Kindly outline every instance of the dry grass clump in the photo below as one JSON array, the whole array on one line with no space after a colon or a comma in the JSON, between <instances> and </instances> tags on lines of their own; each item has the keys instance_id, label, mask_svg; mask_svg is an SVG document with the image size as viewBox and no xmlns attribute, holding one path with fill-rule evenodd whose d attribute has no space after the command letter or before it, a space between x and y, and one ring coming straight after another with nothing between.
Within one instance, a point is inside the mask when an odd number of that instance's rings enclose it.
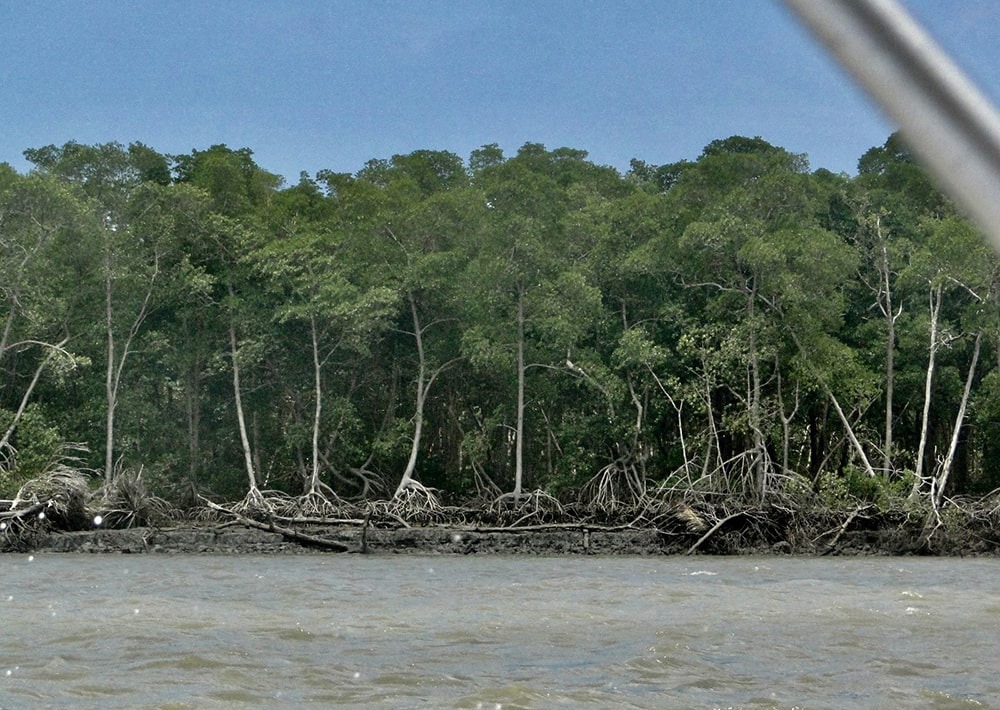
<instances>
[{"instance_id":1,"label":"dry grass clump","mask_svg":"<svg viewBox=\"0 0 1000 710\"><path fill-rule=\"evenodd\" d=\"M37 536L52 528L71 530L83 529L92 523L88 506L90 491L86 474L64 464L55 464L45 473L24 483L17 492L8 509L0 514L0 550L29 549Z\"/></svg>"},{"instance_id":2,"label":"dry grass clump","mask_svg":"<svg viewBox=\"0 0 1000 710\"><path fill-rule=\"evenodd\" d=\"M45 473L24 483L18 491L11 506L11 513L44 504L43 514L39 519L61 529L82 529L88 526L92 520L89 509L90 489L88 476L79 470L63 464L57 464Z\"/></svg>"},{"instance_id":3,"label":"dry grass clump","mask_svg":"<svg viewBox=\"0 0 1000 710\"><path fill-rule=\"evenodd\" d=\"M172 518L173 508L166 500L150 493L142 477L142 469L137 471L126 470L118 473L111 482L104 485L97 492L95 499L105 526L115 528L124 528L154 526L166 524Z\"/></svg>"}]
</instances>

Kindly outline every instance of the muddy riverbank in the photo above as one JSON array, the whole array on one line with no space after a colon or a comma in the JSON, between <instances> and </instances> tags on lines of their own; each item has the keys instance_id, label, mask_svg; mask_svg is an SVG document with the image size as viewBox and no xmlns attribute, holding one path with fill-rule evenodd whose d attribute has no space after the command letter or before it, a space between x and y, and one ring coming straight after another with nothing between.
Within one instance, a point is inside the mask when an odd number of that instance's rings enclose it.
<instances>
[{"instance_id":1,"label":"muddy riverbank","mask_svg":"<svg viewBox=\"0 0 1000 710\"><path fill-rule=\"evenodd\" d=\"M698 554L733 555L745 554L802 555L893 555L1000 556L1000 543L992 530L937 531L929 537L921 525L845 530L836 537L768 539L752 536L736 527L704 539L698 535L640 528L612 529L590 526L536 526L530 529L501 529L435 526L384 528L350 525L296 526L294 538L288 534L234 524L220 525L188 525L173 527L40 532L18 546L20 551L59 553L192 554L298 554L340 552L374 554L415 554L632 555L636 556Z\"/></svg>"}]
</instances>

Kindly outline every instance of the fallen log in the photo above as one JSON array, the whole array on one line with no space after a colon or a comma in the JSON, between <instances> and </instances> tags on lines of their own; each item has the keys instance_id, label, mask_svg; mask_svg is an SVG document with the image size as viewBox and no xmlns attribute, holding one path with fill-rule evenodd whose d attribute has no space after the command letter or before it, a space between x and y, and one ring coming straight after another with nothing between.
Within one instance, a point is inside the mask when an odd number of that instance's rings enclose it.
<instances>
[{"instance_id":1,"label":"fallen log","mask_svg":"<svg viewBox=\"0 0 1000 710\"><path fill-rule=\"evenodd\" d=\"M42 513L46 508L50 507L51 501L43 501L24 508L5 511L0 513L0 520L21 519Z\"/></svg>"},{"instance_id":2,"label":"fallen log","mask_svg":"<svg viewBox=\"0 0 1000 710\"><path fill-rule=\"evenodd\" d=\"M357 552L357 550L343 543L306 534L295 530L274 525L273 522L265 523L251 519L227 509L206 499L202 498L210 509L232 516L240 523L249 527L279 534L284 538L304 545L318 547L337 552Z\"/></svg>"},{"instance_id":3,"label":"fallen log","mask_svg":"<svg viewBox=\"0 0 1000 710\"><path fill-rule=\"evenodd\" d=\"M858 516L863 511L868 509L871 505L865 505L857 508L848 516L839 528L834 536L822 552L819 552L820 556L824 556L830 554L834 550L836 545L849 526Z\"/></svg>"}]
</instances>

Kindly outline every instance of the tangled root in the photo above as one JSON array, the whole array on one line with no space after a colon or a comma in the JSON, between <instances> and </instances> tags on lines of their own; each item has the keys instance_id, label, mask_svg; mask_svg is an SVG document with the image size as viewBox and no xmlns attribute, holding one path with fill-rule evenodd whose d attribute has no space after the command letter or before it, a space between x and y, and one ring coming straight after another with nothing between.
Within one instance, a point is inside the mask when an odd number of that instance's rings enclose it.
<instances>
[{"instance_id":1,"label":"tangled root","mask_svg":"<svg viewBox=\"0 0 1000 710\"><path fill-rule=\"evenodd\" d=\"M565 514L562 504L553 496L540 489L536 489L530 493L517 495L510 493L502 494L491 502L486 511L487 515L495 519L499 524L511 527L549 523L561 520Z\"/></svg>"},{"instance_id":2,"label":"tangled root","mask_svg":"<svg viewBox=\"0 0 1000 710\"><path fill-rule=\"evenodd\" d=\"M226 510L235 514L252 519L261 519L275 516L276 507L282 507L288 499L287 495L277 491L262 491L256 487L251 487L242 500L222 507Z\"/></svg>"},{"instance_id":3,"label":"tangled root","mask_svg":"<svg viewBox=\"0 0 1000 710\"><path fill-rule=\"evenodd\" d=\"M338 496L332 489L321 482L317 487L300 496L287 499L287 507L277 512L286 517L323 518L331 518L342 517L353 509L351 505Z\"/></svg>"},{"instance_id":4,"label":"tangled root","mask_svg":"<svg viewBox=\"0 0 1000 710\"><path fill-rule=\"evenodd\" d=\"M400 490L389 500L372 502L367 511L373 517L394 519L405 524L433 524L451 520L450 510L442 504L436 491L415 480L410 480L404 488Z\"/></svg>"},{"instance_id":5,"label":"tangled root","mask_svg":"<svg viewBox=\"0 0 1000 710\"><path fill-rule=\"evenodd\" d=\"M649 505L650 499L644 477L635 467L624 461L617 461L602 468L581 490L580 495L581 503L593 513L611 519L624 517L633 518Z\"/></svg>"}]
</instances>

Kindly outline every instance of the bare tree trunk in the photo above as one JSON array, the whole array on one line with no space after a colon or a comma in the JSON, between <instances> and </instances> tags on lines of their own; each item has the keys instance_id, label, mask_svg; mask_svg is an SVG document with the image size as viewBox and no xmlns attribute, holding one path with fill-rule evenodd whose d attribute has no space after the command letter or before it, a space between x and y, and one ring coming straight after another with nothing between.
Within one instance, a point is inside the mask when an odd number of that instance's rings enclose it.
<instances>
[{"instance_id":1,"label":"bare tree trunk","mask_svg":"<svg viewBox=\"0 0 1000 710\"><path fill-rule=\"evenodd\" d=\"M11 303L11 307L7 315L2 333L0 336L0 359L7 352L10 335L17 312L17 306L18 292L16 291L8 295L5 294L8 299Z\"/></svg>"},{"instance_id":2,"label":"bare tree trunk","mask_svg":"<svg viewBox=\"0 0 1000 710\"><path fill-rule=\"evenodd\" d=\"M418 372L416 386L416 393L413 436L409 457L399 484L393 497L400 495L412 483L418 457L421 440L426 396L430 383L425 384L426 374L426 363L422 337L422 331L415 301L412 294L407 294L411 309L411 315L418 357Z\"/></svg>"},{"instance_id":3,"label":"bare tree trunk","mask_svg":"<svg viewBox=\"0 0 1000 710\"><path fill-rule=\"evenodd\" d=\"M110 484L113 478L114 462L114 423L117 404L117 384L115 376L116 354L113 320L112 289L110 255L106 255L105 268L105 291L106 343L107 357L105 382L106 402L106 430L104 476L105 482Z\"/></svg>"},{"instance_id":4,"label":"bare tree trunk","mask_svg":"<svg viewBox=\"0 0 1000 710\"><path fill-rule=\"evenodd\" d=\"M515 500L522 494L523 473L525 390L524 327L525 323L524 308L524 288L519 285L517 309L517 373L518 377L517 390L516 432L515 453L515 480L513 493Z\"/></svg>"},{"instance_id":5,"label":"bare tree trunk","mask_svg":"<svg viewBox=\"0 0 1000 710\"><path fill-rule=\"evenodd\" d=\"M768 459L761 424L760 402L761 394L760 366L757 348L757 339L756 326L753 321L755 317L755 292L751 291L748 295L748 317L751 321L749 351L749 386L748 412L749 422L753 438L754 452L754 476L758 494L762 499L767 495Z\"/></svg>"},{"instance_id":6,"label":"bare tree trunk","mask_svg":"<svg viewBox=\"0 0 1000 710\"><path fill-rule=\"evenodd\" d=\"M653 377L661 391L667 399L676 414L682 455L685 477L690 483L690 463L688 455L684 429L682 412L684 404L683 399L678 403L670 394L658 376L653 371L647 364L647 368ZM632 389L632 384L631 379L629 380L630 392ZM635 398L634 392L632 397Z\"/></svg>"},{"instance_id":7,"label":"bare tree trunk","mask_svg":"<svg viewBox=\"0 0 1000 710\"><path fill-rule=\"evenodd\" d=\"M705 377L705 397L709 439L706 443L706 448L705 457L702 468L702 478L704 478L709 474L712 460L713 446L717 458L721 466L722 458L721 445L719 440L718 429L716 424L712 402L711 382L706 370ZM707 369L703 360L703 369Z\"/></svg>"},{"instance_id":8,"label":"bare tree trunk","mask_svg":"<svg viewBox=\"0 0 1000 710\"><path fill-rule=\"evenodd\" d=\"M114 435L115 417L121 380L127 358L132 352L132 344L148 314L155 284L159 274L159 253L153 253L153 268L140 306L130 325L119 354L117 350L114 326L113 284L110 246L105 255L105 306L107 350L106 384L106 431L104 476L106 483L110 483L114 476Z\"/></svg>"},{"instance_id":9,"label":"bare tree trunk","mask_svg":"<svg viewBox=\"0 0 1000 710\"><path fill-rule=\"evenodd\" d=\"M307 494L315 494L319 484L320 466L319 445L322 409L322 388L321 367L316 320L314 315L310 315L310 325L312 352L314 369L314 394L315 402L312 432L312 448L311 469Z\"/></svg>"},{"instance_id":10,"label":"bare tree trunk","mask_svg":"<svg viewBox=\"0 0 1000 710\"><path fill-rule=\"evenodd\" d=\"M828 396L844 426L847 435L858 456L862 460L867 476L874 478L876 475L872 466L868 459L860 442L857 438L852 427L832 391L826 386Z\"/></svg>"},{"instance_id":11,"label":"bare tree trunk","mask_svg":"<svg viewBox=\"0 0 1000 710\"><path fill-rule=\"evenodd\" d=\"M876 474L864 450L843 410L829 385L824 378L817 373L819 380L835 410L855 451L861 460L868 476L874 478ZM805 352L802 344L794 333L790 333L800 352Z\"/></svg>"},{"instance_id":12,"label":"bare tree trunk","mask_svg":"<svg viewBox=\"0 0 1000 710\"><path fill-rule=\"evenodd\" d=\"M249 492L253 494L258 493L258 489L251 447L243 409L240 381L240 370L237 344L234 326L230 322L229 331L235 401L240 438L244 456L244 460L248 478Z\"/></svg>"},{"instance_id":13,"label":"bare tree trunk","mask_svg":"<svg viewBox=\"0 0 1000 710\"><path fill-rule=\"evenodd\" d=\"M786 414L782 386L782 381L779 363L775 360L776 370L779 416L782 426L782 473L788 476L791 472L789 468L790 446L790 433L791 423L799 407L799 389L797 383L795 389L795 395L794 404L791 413Z\"/></svg>"},{"instance_id":14,"label":"bare tree trunk","mask_svg":"<svg viewBox=\"0 0 1000 710\"><path fill-rule=\"evenodd\" d=\"M924 459L926 447L933 379L936 365L936 354L939 346L937 333L942 295L942 286L938 284L930 289L930 323L929 356L925 380L924 399L921 422L921 431L916 462L914 483L911 492L911 498L919 495L923 478Z\"/></svg>"},{"instance_id":15,"label":"bare tree trunk","mask_svg":"<svg viewBox=\"0 0 1000 710\"><path fill-rule=\"evenodd\" d=\"M963 426L972 385L976 370L981 347L982 333L978 333L976 337L972 359L967 376L959 409L955 421L948 452L933 486L933 502L935 509L940 507L953 464L962 426Z\"/></svg>"},{"instance_id":16,"label":"bare tree trunk","mask_svg":"<svg viewBox=\"0 0 1000 710\"><path fill-rule=\"evenodd\" d=\"M875 273L871 276L863 269L859 271L860 280L867 286L874 296L876 305L886 324L885 358L885 401L882 468L888 474L893 471L894 425L893 411L894 407L895 353L895 323L901 312L901 306L897 309L893 297L893 273L889 252L889 236L883 229L881 222L882 215L877 212L867 216L858 212L859 222L864 225L858 237L859 243L871 260L871 270Z\"/></svg>"},{"instance_id":17,"label":"bare tree trunk","mask_svg":"<svg viewBox=\"0 0 1000 710\"><path fill-rule=\"evenodd\" d=\"M887 331L886 342L886 394L883 457L883 472L889 474L893 469L892 462L894 441L893 416L894 385L895 323L900 312L894 312L891 278L891 268L889 262L887 244L881 232L880 218L876 218L876 227L879 233L881 290L879 305L885 319Z\"/></svg>"}]
</instances>

